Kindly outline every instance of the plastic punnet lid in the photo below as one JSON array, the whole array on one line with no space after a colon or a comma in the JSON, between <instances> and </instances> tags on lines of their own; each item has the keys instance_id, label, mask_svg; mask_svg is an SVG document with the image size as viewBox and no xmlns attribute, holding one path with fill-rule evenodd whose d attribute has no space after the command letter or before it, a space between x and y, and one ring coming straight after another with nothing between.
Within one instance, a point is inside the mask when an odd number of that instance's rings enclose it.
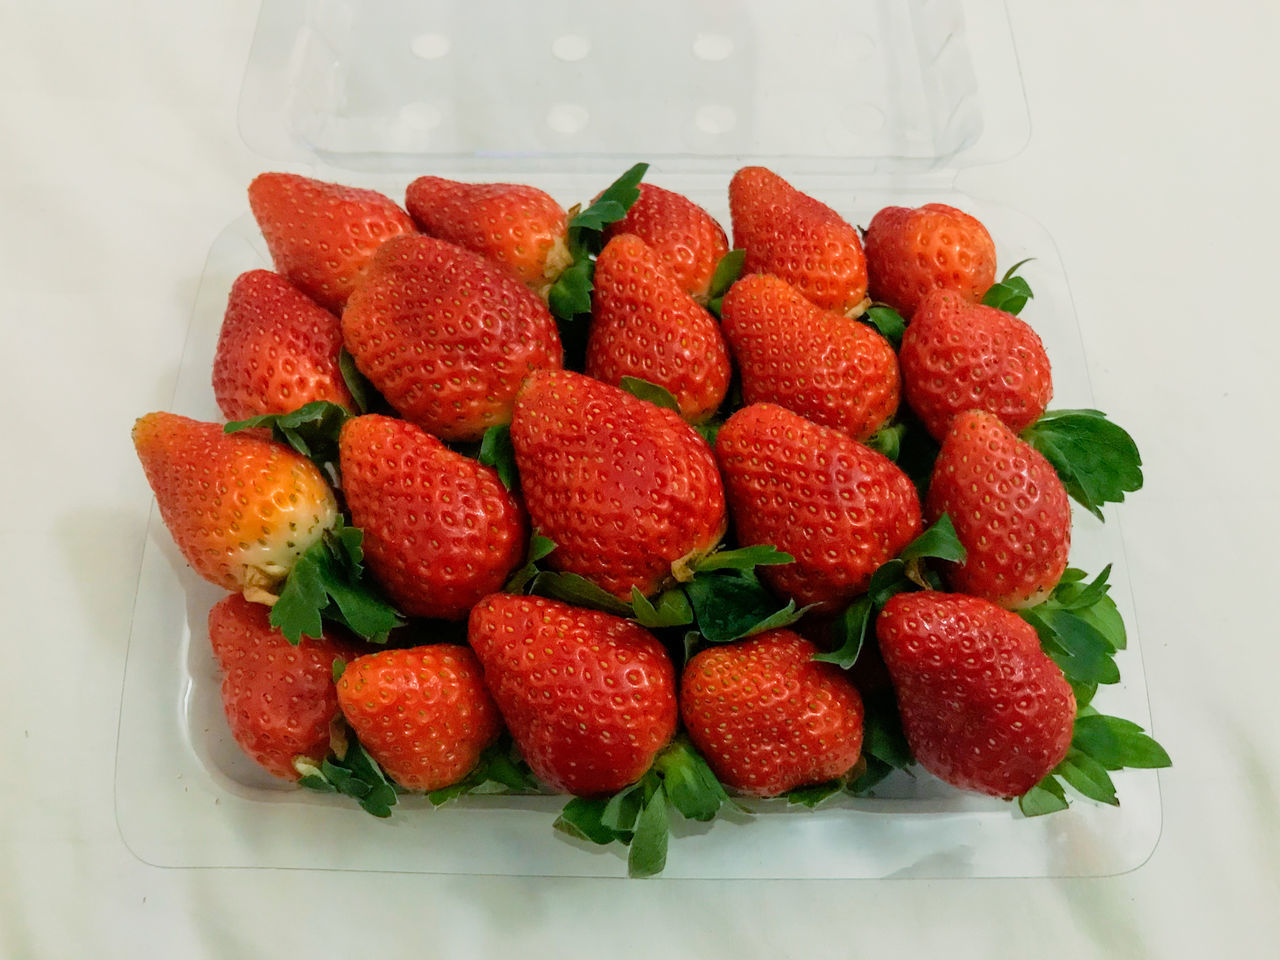
<instances>
[{"instance_id":1,"label":"plastic punnet lid","mask_svg":"<svg viewBox=\"0 0 1280 960\"><path fill-rule=\"evenodd\" d=\"M579 166L608 165L639 156L672 169L725 168L724 159L789 158L789 164L827 173L912 171L965 166L1013 156L1025 143L1029 129L1019 69L1002 0L647 0L642 4L603 3L596 0L470 3L448 0L263 0L240 102L240 126L247 143L265 157L361 170L512 168L552 158Z\"/></svg>"}]
</instances>

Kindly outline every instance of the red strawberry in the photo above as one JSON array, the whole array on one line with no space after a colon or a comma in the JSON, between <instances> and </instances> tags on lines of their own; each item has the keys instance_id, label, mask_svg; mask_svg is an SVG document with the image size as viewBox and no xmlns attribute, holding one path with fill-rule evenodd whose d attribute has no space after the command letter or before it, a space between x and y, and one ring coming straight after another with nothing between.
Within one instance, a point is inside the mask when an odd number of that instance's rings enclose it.
<instances>
[{"instance_id":1,"label":"red strawberry","mask_svg":"<svg viewBox=\"0 0 1280 960\"><path fill-rule=\"evenodd\" d=\"M296 647L269 623L269 608L232 594L216 604L209 613L208 628L213 651L223 673L221 692L224 709L234 740L252 759L275 776L296 781L300 777L293 760L300 757L317 766L329 751L331 722L338 714L338 699L332 678L333 659L355 657L355 645L329 632L319 639L304 637Z\"/></svg>"},{"instance_id":2,"label":"red strawberry","mask_svg":"<svg viewBox=\"0 0 1280 960\"><path fill-rule=\"evenodd\" d=\"M365 280L352 297L342 319L345 340L358 368L404 417L444 440L477 440L488 427L509 422L515 395L521 382L532 370L561 367L562 359L558 331L545 303L500 265L445 241L421 235L394 239L381 248L370 265Z\"/></svg>"},{"instance_id":3,"label":"red strawberry","mask_svg":"<svg viewBox=\"0 0 1280 960\"><path fill-rule=\"evenodd\" d=\"M729 190L735 248L746 248L745 273L769 273L781 278L815 304L827 310L850 315L859 315L866 306L867 272L862 246L856 229L825 204L801 192L765 167L744 167L733 176Z\"/></svg>"},{"instance_id":4,"label":"red strawberry","mask_svg":"<svg viewBox=\"0 0 1280 960\"><path fill-rule=\"evenodd\" d=\"M991 236L977 219L953 207L937 203L930 203L915 209L893 206L882 209L872 218L864 237L871 296L894 307L906 318L911 319L923 299L934 290L951 289L967 302L978 303L995 280L996 252Z\"/></svg>"},{"instance_id":5,"label":"red strawberry","mask_svg":"<svg viewBox=\"0 0 1280 960\"><path fill-rule=\"evenodd\" d=\"M1054 662L1041 649L1035 630L1016 615L979 598L927 591L898 594L890 599L875 623L878 642L893 680L905 732L914 755L924 768L953 786L1001 797L1020 796L1044 778L1064 757L1071 742L1076 704L1072 689Z\"/></svg>"},{"instance_id":6,"label":"red strawberry","mask_svg":"<svg viewBox=\"0 0 1280 960\"><path fill-rule=\"evenodd\" d=\"M586 374L616 386L624 376L643 378L670 391L679 404L681 416L692 422L702 422L717 410L727 391L731 372L727 349L719 327L708 312L683 291L678 283L661 268L653 251L639 237L622 233L607 243L597 261L594 274L593 315L586 353Z\"/></svg>"},{"instance_id":7,"label":"red strawberry","mask_svg":"<svg viewBox=\"0 0 1280 960\"><path fill-rule=\"evenodd\" d=\"M707 211L680 194L643 182L638 185L640 195L623 218L606 228L605 237L609 239L622 234L634 234L648 245L662 268L688 294L705 303L715 269L729 249L725 232Z\"/></svg>"},{"instance_id":8,"label":"red strawberry","mask_svg":"<svg viewBox=\"0 0 1280 960\"><path fill-rule=\"evenodd\" d=\"M409 790L430 791L446 787L464 778L476 766L482 752L499 738L502 728L498 710L483 683L481 666L468 648L447 643L406 649L391 649L363 656L348 663L337 684L337 698L343 714L365 749L396 784Z\"/></svg>"},{"instance_id":9,"label":"red strawberry","mask_svg":"<svg viewBox=\"0 0 1280 960\"><path fill-rule=\"evenodd\" d=\"M443 443L406 421L369 414L346 421L340 434L340 460L344 490L354 525L364 530L363 548L368 565L395 605L411 616L461 620L481 597L500 589L510 572L523 561L527 531L523 513L494 470L447 448Z\"/></svg>"},{"instance_id":10,"label":"red strawberry","mask_svg":"<svg viewBox=\"0 0 1280 960\"><path fill-rule=\"evenodd\" d=\"M337 366L342 343L340 319L315 303L281 277L267 270L254 270L240 275L232 286L214 358L212 384L220 410L228 420L240 420L262 414L285 414L313 401L329 401L352 409L353 401Z\"/></svg>"},{"instance_id":11,"label":"red strawberry","mask_svg":"<svg viewBox=\"0 0 1280 960\"><path fill-rule=\"evenodd\" d=\"M647 596L657 591L679 566L713 550L726 528L724 492L713 454L701 437L674 412L637 398L615 387L569 371L540 371L529 377L517 398L511 433L526 503L534 527L558 544L547 563L559 570L580 574L619 598L630 599L633 585Z\"/></svg>"},{"instance_id":12,"label":"red strawberry","mask_svg":"<svg viewBox=\"0 0 1280 960\"><path fill-rule=\"evenodd\" d=\"M784 281L769 275L750 275L736 282L725 297L722 308L722 327L740 371L744 403L772 402L859 440L867 438L895 414L899 400L900 383L896 356L886 340L870 328L814 306Z\"/></svg>"},{"instance_id":13,"label":"red strawberry","mask_svg":"<svg viewBox=\"0 0 1280 960\"><path fill-rule=\"evenodd\" d=\"M132 431L134 444L165 524L186 559L200 576L226 589L245 592L252 599L270 592L287 574L299 556L333 526L338 516L334 495L318 467L288 447L257 436L242 433L227 435L220 424L200 422L169 413L155 412L138 419Z\"/></svg>"},{"instance_id":14,"label":"red strawberry","mask_svg":"<svg viewBox=\"0 0 1280 960\"><path fill-rule=\"evenodd\" d=\"M638 780L674 734L677 718L675 670L661 642L635 622L538 597L495 594L478 603L470 616L468 640L484 668L484 680L526 762L540 780L555 790L584 796L610 794Z\"/></svg>"},{"instance_id":15,"label":"red strawberry","mask_svg":"<svg viewBox=\"0 0 1280 960\"><path fill-rule=\"evenodd\" d=\"M816 603L833 610L867 590L873 571L900 551L922 531L920 507L913 483L890 460L835 430L812 423L773 404L755 404L737 411L717 434L716 455L722 469L738 542L744 546L768 543L797 558L793 564L759 567L758 572L773 589L801 605Z\"/></svg>"},{"instance_id":16,"label":"red strawberry","mask_svg":"<svg viewBox=\"0 0 1280 960\"><path fill-rule=\"evenodd\" d=\"M410 183L406 193L406 209L423 232L480 254L512 269L523 283L540 290L549 286L572 260L567 245L567 218L565 212L549 194L530 186L502 183L465 183L434 176L422 176Z\"/></svg>"},{"instance_id":17,"label":"red strawberry","mask_svg":"<svg viewBox=\"0 0 1280 960\"><path fill-rule=\"evenodd\" d=\"M248 187L250 205L277 271L319 304L335 312L340 312L376 249L391 236L416 232L410 216L390 199L375 191L323 182L298 175L275 172L259 174Z\"/></svg>"},{"instance_id":18,"label":"red strawberry","mask_svg":"<svg viewBox=\"0 0 1280 960\"><path fill-rule=\"evenodd\" d=\"M948 514L967 553L966 561L949 569L949 581L955 590L985 598L1004 607L1023 607L1039 602L1050 593L1065 571L1070 547L1071 519L1068 495L1056 472L1045 457L1010 431L996 416L980 411L971 411L956 417L937 457L925 503L925 514L931 523L944 513Z\"/></svg>"},{"instance_id":19,"label":"red strawberry","mask_svg":"<svg viewBox=\"0 0 1280 960\"><path fill-rule=\"evenodd\" d=\"M825 782L847 774L860 757L863 735L863 705L857 690L837 666L813 660L819 649L790 630L772 630L738 643L708 648L689 660L682 675L680 701L681 717L692 741L723 785L757 796L776 796L797 787Z\"/></svg>"},{"instance_id":20,"label":"red strawberry","mask_svg":"<svg viewBox=\"0 0 1280 960\"><path fill-rule=\"evenodd\" d=\"M992 307L967 303L961 295L950 290L933 292L924 298L904 334L899 354L904 390L909 405L937 440L944 438L955 415L970 409L983 409L996 415L1015 432L1025 429L1042 415L1052 395L1050 364L1040 338L1030 326L1017 317Z\"/></svg>"}]
</instances>

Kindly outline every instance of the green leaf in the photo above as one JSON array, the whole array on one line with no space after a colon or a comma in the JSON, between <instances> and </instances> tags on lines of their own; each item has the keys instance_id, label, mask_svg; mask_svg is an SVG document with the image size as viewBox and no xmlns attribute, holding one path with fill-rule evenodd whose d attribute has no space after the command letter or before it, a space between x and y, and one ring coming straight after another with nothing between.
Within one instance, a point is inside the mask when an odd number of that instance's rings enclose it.
<instances>
[{"instance_id":1,"label":"green leaf","mask_svg":"<svg viewBox=\"0 0 1280 960\"><path fill-rule=\"evenodd\" d=\"M332 679L335 684L339 681L345 672L346 666L346 661L339 657L335 657L332 662L331 667L331 671Z\"/></svg>"},{"instance_id":2,"label":"green leaf","mask_svg":"<svg viewBox=\"0 0 1280 960\"><path fill-rule=\"evenodd\" d=\"M306 787L324 792L337 792L354 800L370 814L383 818L390 816L392 807L398 803L397 790L385 777L378 765L368 754L353 733L348 732L346 754L341 759L330 753L318 768L309 764L297 764Z\"/></svg>"},{"instance_id":3,"label":"green leaf","mask_svg":"<svg viewBox=\"0 0 1280 960\"><path fill-rule=\"evenodd\" d=\"M659 595L656 604L650 602L634 585L632 591L632 607L637 621L643 626L649 629L686 625L693 622L693 611L681 587L670 588Z\"/></svg>"},{"instance_id":4,"label":"green leaf","mask_svg":"<svg viewBox=\"0 0 1280 960\"><path fill-rule=\"evenodd\" d=\"M1113 659L1114 648L1098 630L1071 611L1055 608L1048 604L1041 604L1016 612L1035 628L1045 651L1059 666L1068 680L1084 683L1109 684L1118 682L1121 677Z\"/></svg>"},{"instance_id":5,"label":"green leaf","mask_svg":"<svg viewBox=\"0 0 1280 960\"><path fill-rule=\"evenodd\" d=\"M568 801L553 825L555 829L571 836L601 845L606 845L621 839L619 833L603 824L602 815L608 801L603 798L591 798L575 797Z\"/></svg>"},{"instance_id":6,"label":"green leaf","mask_svg":"<svg viewBox=\"0 0 1280 960\"><path fill-rule=\"evenodd\" d=\"M271 608L269 623L281 631L291 644L298 645L303 637L320 638L324 632L321 612L328 604L328 595L324 584L321 566L324 548L323 543L317 543L295 562L276 603Z\"/></svg>"},{"instance_id":7,"label":"green leaf","mask_svg":"<svg viewBox=\"0 0 1280 960\"><path fill-rule=\"evenodd\" d=\"M687 664L692 657L694 656L701 645L704 638L698 630L685 631L683 638L683 652L684 654L682 664Z\"/></svg>"},{"instance_id":8,"label":"green leaf","mask_svg":"<svg viewBox=\"0 0 1280 960\"><path fill-rule=\"evenodd\" d=\"M865 441L865 445L880 453L895 463L899 459L901 448L901 442L906 430L906 425L900 422L896 422L880 428L880 429Z\"/></svg>"},{"instance_id":9,"label":"green leaf","mask_svg":"<svg viewBox=\"0 0 1280 960\"><path fill-rule=\"evenodd\" d=\"M1082 579L1065 583L1060 582L1051 595L1053 602L1064 609L1079 610L1092 606L1105 596L1109 588L1108 580L1112 567L1108 563L1092 582L1085 583Z\"/></svg>"},{"instance_id":10,"label":"green leaf","mask_svg":"<svg viewBox=\"0 0 1280 960\"><path fill-rule=\"evenodd\" d=\"M622 219L640 195L638 186L650 166L646 163L637 163L625 172L599 195L593 203L572 218L569 224L570 231L587 232L599 232L610 224Z\"/></svg>"},{"instance_id":11,"label":"green leaf","mask_svg":"<svg viewBox=\"0 0 1280 960\"><path fill-rule=\"evenodd\" d=\"M435 807L467 794L529 793L538 791L538 784L523 761L512 757L513 749L508 737L504 737L483 751L474 769L465 777L454 784L427 793L428 800Z\"/></svg>"},{"instance_id":12,"label":"green leaf","mask_svg":"<svg viewBox=\"0 0 1280 960\"><path fill-rule=\"evenodd\" d=\"M823 662L833 663L844 669L849 669L855 664L862 649L872 617L873 609L871 598L865 595L856 600L841 613L835 625L836 635L840 641L838 646L831 651L817 654L813 659Z\"/></svg>"},{"instance_id":13,"label":"green leaf","mask_svg":"<svg viewBox=\"0 0 1280 960\"><path fill-rule=\"evenodd\" d=\"M496 425L487 429L482 437L478 460L481 464L495 468L503 485L509 490L518 490L519 478L514 448L510 435L509 425Z\"/></svg>"},{"instance_id":14,"label":"green leaf","mask_svg":"<svg viewBox=\"0 0 1280 960\"><path fill-rule=\"evenodd\" d=\"M556 543L535 530L529 542L525 565L516 571L503 587L503 592L518 594L523 592L525 588L540 572L537 563L556 549Z\"/></svg>"},{"instance_id":15,"label":"green leaf","mask_svg":"<svg viewBox=\"0 0 1280 960\"><path fill-rule=\"evenodd\" d=\"M665 867L668 845L669 827L666 794L660 782L642 806L637 819L628 854L628 876L634 878L652 877L660 873Z\"/></svg>"},{"instance_id":16,"label":"green leaf","mask_svg":"<svg viewBox=\"0 0 1280 960\"><path fill-rule=\"evenodd\" d=\"M709 420L699 424L693 425L693 429L703 438L710 447L714 448L717 436L719 431L723 425L723 421L717 420Z\"/></svg>"},{"instance_id":17,"label":"green leaf","mask_svg":"<svg viewBox=\"0 0 1280 960\"><path fill-rule=\"evenodd\" d=\"M630 835L633 831L645 800L645 784L643 780L616 792L606 803L601 814L601 823L606 827L622 834Z\"/></svg>"},{"instance_id":18,"label":"green leaf","mask_svg":"<svg viewBox=\"0 0 1280 960\"><path fill-rule=\"evenodd\" d=\"M790 791L785 795L789 805L802 805L808 808L812 809L831 797L841 793L845 786L840 780L830 780L822 783L796 788Z\"/></svg>"},{"instance_id":19,"label":"green leaf","mask_svg":"<svg viewBox=\"0 0 1280 960\"><path fill-rule=\"evenodd\" d=\"M876 757L864 753L863 760L863 771L851 780L846 787L847 791L857 796L862 796L866 794L893 772L894 767Z\"/></svg>"},{"instance_id":20,"label":"green leaf","mask_svg":"<svg viewBox=\"0 0 1280 960\"><path fill-rule=\"evenodd\" d=\"M287 414L262 415L228 423L223 428L227 434L254 428L270 428L274 440L288 445L320 466L339 462L338 439L343 425L352 415L342 406L326 401L313 401Z\"/></svg>"},{"instance_id":21,"label":"green leaf","mask_svg":"<svg viewBox=\"0 0 1280 960\"><path fill-rule=\"evenodd\" d=\"M1081 409L1047 412L1022 434L1022 438L1046 457L1055 469L1069 494L1097 517L1103 520L1102 505L1109 502L1123 502L1126 494L1141 489L1143 484L1142 461L1136 444L1125 430L1107 419L1101 411Z\"/></svg>"},{"instance_id":22,"label":"green leaf","mask_svg":"<svg viewBox=\"0 0 1280 960\"><path fill-rule=\"evenodd\" d=\"M982 303L1015 315L1019 314L1026 304L1034 295L1026 279L1015 275L1018 269L1033 258L1027 258L1017 263L1007 271L1002 279L991 287L984 295Z\"/></svg>"},{"instance_id":23,"label":"green leaf","mask_svg":"<svg viewBox=\"0 0 1280 960\"><path fill-rule=\"evenodd\" d=\"M725 570L700 574L684 586L700 631L708 642L721 643L740 639L765 629L770 629L794 623L807 609L796 610L793 600L779 610L777 600L763 586L752 571Z\"/></svg>"},{"instance_id":24,"label":"green leaf","mask_svg":"<svg viewBox=\"0 0 1280 960\"><path fill-rule=\"evenodd\" d=\"M1096 693L1098 686L1096 683L1084 683L1077 681L1068 680L1076 700L1077 711L1089 705Z\"/></svg>"},{"instance_id":25,"label":"green leaf","mask_svg":"<svg viewBox=\"0 0 1280 960\"><path fill-rule=\"evenodd\" d=\"M388 409L389 406L369 380L359 371L351 354L343 347L340 351L338 364L340 373L345 384L355 403L358 414L365 414L373 411Z\"/></svg>"},{"instance_id":26,"label":"green leaf","mask_svg":"<svg viewBox=\"0 0 1280 960\"><path fill-rule=\"evenodd\" d=\"M864 701L864 724L863 755L869 758L874 758L896 769L905 769L914 764L915 760L903 730L895 699L891 691L883 691L876 694L869 694Z\"/></svg>"},{"instance_id":27,"label":"green leaf","mask_svg":"<svg viewBox=\"0 0 1280 960\"><path fill-rule=\"evenodd\" d=\"M904 548L898 556L903 560L910 560L924 558L933 558L955 562L963 562L966 556L966 552L956 533L954 526L948 515L944 513L939 519Z\"/></svg>"},{"instance_id":28,"label":"green leaf","mask_svg":"<svg viewBox=\"0 0 1280 960\"><path fill-rule=\"evenodd\" d=\"M729 802L727 793L703 758L682 736L660 753L654 762L654 768L662 778L666 794L674 806L685 818L704 822L714 819L722 804Z\"/></svg>"},{"instance_id":29,"label":"green leaf","mask_svg":"<svg viewBox=\"0 0 1280 960\"><path fill-rule=\"evenodd\" d=\"M679 405L676 399L666 388L638 377L625 376L620 379L620 387L627 392L640 399L648 401L657 406L679 413Z\"/></svg>"},{"instance_id":30,"label":"green leaf","mask_svg":"<svg viewBox=\"0 0 1280 960\"><path fill-rule=\"evenodd\" d=\"M707 555L695 563L692 568L696 572L702 572L726 569L743 570L751 570L758 566L791 564L795 558L771 545L762 544L715 552Z\"/></svg>"},{"instance_id":31,"label":"green leaf","mask_svg":"<svg viewBox=\"0 0 1280 960\"><path fill-rule=\"evenodd\" d=\"M1144 733L1139 725L1116 717L1097 714L1076 717L1071 747L1087 755L1109 770L1125 768L1163 768L1171 765L1171 759L1165 750L1153 739Z\"/></svg>"},{"instance_id":32,"label":"green leaf","mask_svg":"<svg viewBox=\"0 0 1280 960\"><path fill-rule=\"evenodd\" d=\"M870 323L897 351L900 347L906 327L906 321L896 310L886 305L873 305L866 310L861 319Z\"/></svg>"},{"instance_id":33,"label":"green leaf","mask_svg":"<svg viewBox=\"0 0 1280 960\"><path fill-rule=\"evenodd\" d=\"M707 309L718 319L721 315L724 297L732 285L741 275L745 260L746 249L735 249L726 253L717 264L711 280L708 295Z\"/></svg>"},{"instance_id":34,"label":"green leaf","mask_svg":"<svg viewBox=\"0 0 1280 960\"><path fill-rule=\"evenodd\" d=\"M594 261L584 257L576 260L564 270L548 292L548 306L553 315L561 321L572 322L577 315L590 314L593 285ZM566 332L565 327L561 325L562 340Z\"/></svg>"},{"instance_id":35,"label":"green leaf","mask_svg":"<svg viewBox=\"0 0 1280 960\"><path fill-rule=\"evenodd\" d=\"M1084 796L1109 805L1119 805L1114 785L1106 769L1089 755L1077 750L1069 750L1066 757L1058 765L1053 772Z\"/></svg>"},{"instance_id":36,"label":"green leaf","mask_svg":"<svg viewBox=\"0 0 1280 960\"><path fill-rule=\"evenodd\" d=\"M787 604L751 627L737 639L744 639L770 630L779 629L793 625L817 604L808 605L797 609L794 600L790 600Z\"/></svg>"},{"instance_id":37,"label":"green leaf","mask_svg":"<svg viewBox=\"0 0 1280 960\"><path fill-rule=\"evenodd\" d=\"M1067 809L1068 805L1062 785L1050 774L1024 794L1018 798L1019 807L1025 816L1030 817L1043 815Z\"/></svg>"},{"instance_id":38,"label":"green leaf","mask_svg":"<svg viewBox=\"0 0 1280 960\"><path fill-rule=\"evenodd\" d=\"M572 573L541 571L534 577L530 588L531 592L563 601L570 604L599 610L619 616L630 617L633 613L632 607L580 575Z\"/></svg>"}]
</instances>

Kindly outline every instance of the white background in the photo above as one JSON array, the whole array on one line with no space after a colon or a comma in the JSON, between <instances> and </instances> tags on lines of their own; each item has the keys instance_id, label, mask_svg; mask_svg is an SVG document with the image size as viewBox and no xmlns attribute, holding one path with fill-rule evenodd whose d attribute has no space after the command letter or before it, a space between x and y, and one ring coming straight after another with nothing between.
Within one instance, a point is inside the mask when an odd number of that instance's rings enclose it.
<instances>
[{"instance_id":1,"label":"white background","mask_svg":"<svg viewBox=\"0 0 1280 960\"><path fill-rule=\"evenodd\" d=\"M1097 403L1136 435L1144 453L1147 487L1121 510L1156 734L1176 760L1162 775L1164 834L1151 860L1130 874L1098 880L629 883L259 870L166 870L143 865L123 846L114 821L112 782L121 680L149 493L127 438L134 417L168 404L198 276L212 237L245 209L244 187L262 164L240 141L233 118L257 4L21 4L0 4L0 254L4 317L0 491L0 745L0 957L125 957L150 948L178 958L318 954L570 957L868 955L931 949L944 956L1274 957L1280 940L1280 836L1275 543L1280 542L1276 439L1277 297L1280 8L1265 3L1126 0L1009 3L1032 120L1031 143L1015 160L962 174L961 189L1030 212L1055 236L1075 297Z\"/></svg>"}]
</instances>

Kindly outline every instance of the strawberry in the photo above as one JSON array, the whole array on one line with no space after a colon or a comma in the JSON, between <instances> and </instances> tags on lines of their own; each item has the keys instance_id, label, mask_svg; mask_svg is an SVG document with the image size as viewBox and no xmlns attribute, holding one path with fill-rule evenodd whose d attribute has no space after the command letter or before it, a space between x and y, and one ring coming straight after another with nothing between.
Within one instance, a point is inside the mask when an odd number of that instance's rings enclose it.
<instances>
[{"instance_id":1,"label":"strawberry","mask_svg":"<svg viewBox=\"0 0 1280 960\"><path fill-rule=\"evenodd\" d=\"M597 611L581 609L541 597L495 594L481 601L471 612L467 639L483 666L485 682L523 756L538 779L554 790L585 796L610 794L638 780L673 736L678 718L674 667L661 643L637 623Z\"/></svg>"},{"instance_id":2,"label":"strawberry","mask_svg":"<svg viewBox=\"0 0 1280 960\"><path fill-rule=\"evenodd\" d=\"M703 303L707 299L713 274L720 261L729 250L725 231L707 211L680 194L646 183L640 183L638 187L640 195L623 218L605 229L606 241L623 234L634 234L649 246L661 267L686 293Z\"/></svg>"},{"instance_id":3,"label":"strawberry","mask_svg":"<svg viewBox=\"0 0 1280 960\"><path fill-rule=\"evenodd\" d=\"M745 248L744 273L770 273L786 281L817 306L842 314L858 315L866 308L867 272L863 250L856 229L825 204L795 189L780 176L763 167L744 167L733 176L729 190L735 248Z\"/></svg>"},{"instance_id":4,"label":"strawberry","mask_svg":"<svg viewBox=\"0 0 1280 960\"><path fill-rule=\"evenodd\" d=\"M375 251L385 240L397 235L417 232L408 214L387 197L375 191L328 183L293 174L270 172L255 177L248 189L250 207L263 235L277 271L318 304L336 313L341 311Z\"/></svg>"},{"instance_id":5,"label":"strawberry","mask_svg":"<svg viewBox=\"0 0 1280 960\"><path fill-rule=\"evenodd\" d=\"M1021 796L1048 775L1064 757L1071 743L1076 703L1072 689L1056 664L1041 649L1035 629L1016 615L984 600L964 595L925 591L892 596L876 621L876 635L894 684L905 733L914 755L924 768L952 786L1002 797Z\"/></svg>"},{"instance_id":6,"label":"strawberry","mask_svg":"<svg viewBox=\"0 0 1280 960\"><path fill-rule=\"evenodd\" d=\"M329 401L351 409L354 403L338 368L338 357L343 344L339 318L316 304L279 275L267 270L254 270L241 274L232 286L214 358L212 384L220 410L228 420L241 420L263 414L285 414L313 401Z\"/></svg>"},{"instance_id":7,"label":"strawberry","mask_svg":"<svg viewBox=\"0 0 1280 960\"><path fill-rule=\"evenodd\" d=\"M864 236L871 297L895 308L906 318L911 319L923 299L934 290L951 289L963 302L978 303L995 280L996 252L991 236L977 219L953 207L938 203L930 203L915 209L893 206L884 208L873 217Z\"/></svg>"},{"instance_id":8,"label":"strawberry","mask_svg":"<svg viewBox=\"0 0 1280 960\"><path fill-rule=\"evenodd\" d=\"M359 657L347 664L337 684L337 699L343 715L367 752L390 778L406 790L433 791L460 781L476 766L482 751L496 741L502 729L498 710L483 683L481 667L469 648L447 644L385 650Z\"/></svg>"},{"instance_id":9,"label":"strawberry","mask_svg":"<svg viewBox=\"0 0 1280 960\"><path fill-rule=\"evenodd\" d=\"M933 291L922 300L904 334L899 355L906 401L936 439L943 440L955 415L970 409L982 409L994 414L1017 433L1039 419L1053 394L1049 361L1040 338L1028 324L1013 315L990 306L968 303L961 294L950 290Z\"/></svg>"},{"instance_id":10,"label":"strawberry","mask_svg":"<svg viewBox=\"0 0 1280 960\"><path fill-rule=\"evenodd\" d=\"M404 417L444 440L477 440L488 427L509 422L516 390L531 370L561 367L561 350L556 326L545 304L507 269L468 250L428 236L419 235L391 240L378 251L368 269L366 279L353 295L342 317L343 334L357 367Z\"/></svg>"},{"instance_id":11,"label":"strawberry","mask_svg":"<svg viewBox=\"0 0 1280 960\"><path fill-rule=\"evenodd\" d=\"M637 236L621 233L608 242L597 261L594 274L593 315L586 352L586 374L616 386L627 376L640 378L666 388L676 398L682 417L694 423L710 418L725 397L731 373L729 357L720 329L709 313L687 294L676 280L663 271L654 252Z\"/></svg>"},{"instance_id":12,"label":"strawberry","mask_svg":"<svg viewBox=\"0 0 1280 960\"><path fill-rule=\"evenodd\" d=\"M399 609L412 616L460 620L480 598L500 588L510 572L523 560L528 530L521 510L494 470L456 452L409 422L378 415L367 415L348 420L342 427L339 444L343 487L354 525L364 530L364 557L376 578Z\"/></svg>"},{"instance_id":13,"label":"strawberry","mask_svg":"<svg viewBox=\"0 0 1280 960\"><path fill-rule=\"evenodd\" d=\"M206 580L233 591L243 590L251 598L263 598L284 579L296 560L339 519L334 495L318 467L285 445L247 433L225 434L220 424L200 422L162 411L140 417L132 431L135 448L158 503L162 519L188 563Z\"/></svg>"},{"instance_id":14,"label":"strawberry","mask_svg":"<svg viewBox=\"0 0 1280 960\"><path fill-rule=\"evenodd\" d=\"M558 545L547 561L551 567L583 576L615 596L629 601L634 586L646 595L654 594L674 573L714 548L726 529L724 490L713 454L703 439L672 410L661 408L613 386L567 371L539 371L528 377L517 398L510 432L527 507L533 525Z\"/></svg>"},{"instance_id":15,"label":"strawberry","mask_svg":"<svg viewBox=\"0 0 1280 960\"><path fill-rule=\"evenodd\" d=\"M338 699L332 678L332 661L355 656L355 645L329 632L320 638L305 638L296 647L268 622L269 608L232 594L216 604L209 613L208 628L212 648L223 675L221 693L225 713L234 741L258 764L277 777L298 780L295 757L319 765L330 747L330 724L338 714Z\"/></svg>"},{"instance_id":16,"label":"strawberry","mask_svg":"<svg viewBox=\"0 0 1280 960\"><path fill-rule=\"evenodd\" d=\"M722 469L738 542L744 546L769 544L795 557L795 563L757 568L760 575L775 591L800 605L817 604L828 610L838 608L866 590L877 567L895 556L921 532L921 512L915 489L908 477L887 458L835 430L816 424L773 404L755 404L737 411L717 433L716 455Z\"/></svg>"},{"instance_id":17,"label":"strawberry","mask_svg":"<svg viewBox=\"0 0 1280 960\"><path fill-rule=\"evenodd\" d=\"M837 666L813 660L819 649L789 629L766 631L743 642L707 648L688 661L681 679L680 714L690 738L722 784L759 797L775 796L801 786L812 785L847 775L860 756L863 737L863 705L857 690Z\"/></svg>"},{"instance_id":18,"label":"strawberry","mask_svg":"<svg viewBox=\"0 0 1280 960\"><path fill-rule=\"evenodd\" d=\"M571 261L566 239L568 227L566 213L549 194L530 186L502 183L465 183L434 176L423 176L414 180L407 188L405 206L418 227L425 233L475 252L510 267L522 282L538 290L545 290Z\"/></svg>"},{"instance_id":19,"label":"strawberry","mask_svg":"<svg viewBox=\"0 0 1280 960\"><path fill-rule=\"evenodd\" d=\"M730 348L739 366L744 403L773 402L818 423L838 429L857 440L867 439L897 411L900 383L897 361L891 345L876 331L813 305L796 290L777 277L759 274L742 278L731 287L722 304L722 327Z\"/></svg>"},{"instance_id":20,"label":"strawberry","mask_svg":"<svg viewBox=\"0 0 1280 960\"><path fill-rule=\"evenodd\" d=\"M1006 607L1027 607L1040 601L1052 591L1066 569L1071 537L1070 504L1063 484L1048 459L1009 430L995 415L980 411L970 411L955 418L937 457L925 502L925 513L930 522L947 513L967 554L966 561L949 569L949 582L955 590L981 597Z\"/></svg>"}]
</instances>

